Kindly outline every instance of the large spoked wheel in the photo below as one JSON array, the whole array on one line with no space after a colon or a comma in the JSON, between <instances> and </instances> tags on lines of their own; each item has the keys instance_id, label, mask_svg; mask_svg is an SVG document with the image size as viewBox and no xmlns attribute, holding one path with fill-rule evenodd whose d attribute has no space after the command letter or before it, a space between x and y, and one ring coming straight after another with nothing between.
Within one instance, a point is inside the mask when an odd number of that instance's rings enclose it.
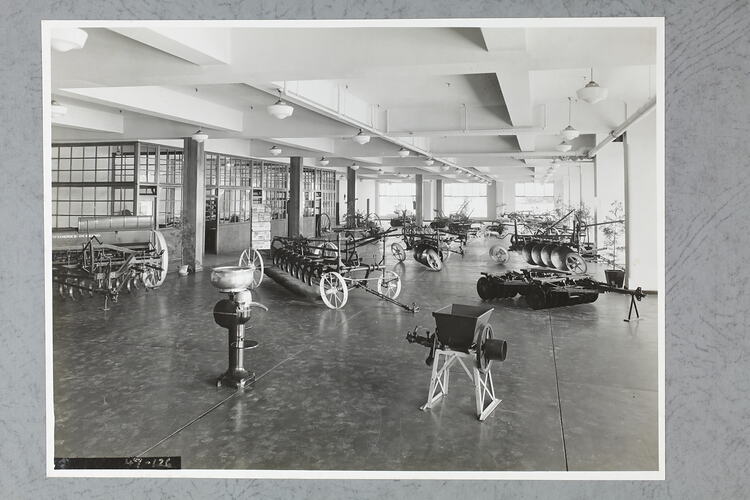
<instances>
[{"instance_id":1,"label":"large spoked wheel","mask_svg":"<svg viewBox=\"0 0 750 500\"><path fill-rule=\"evenodd\" d=\"M264 274L264 263L262 257L258 251L252 248L249 248L244 250L239 259L239 266L249 268L252 270L252 281L248 287L250 290L257 288L262 282Z\"/></svg>"},{"instance_id":2,"label":"large spoked wheel","mask_svg":"<svg viewBox=\"0 0 750 500\"><path fill-rule=\"evenodd\" d=\"M406 258L406 251L404 247L398 242L394 242L391 246L391 250L393 255L399 262L403 262Z\"/></svg>"},{"instance_id":3,"label":"large spoked wheel","mask_svg":"<svg viewBox=\"0 0 750 500\"><path fill-rule=\"evenodd\" d=\"M327 213L322 213L320 217L320 232L323 233L327 233L331 232L331 220Z\"/></svg>"},{"instance_id":4,"label":"large spoked wheel","mask_svg":"<svg viewBox=\"0 0 750 500\"><path fill-rule=\"evenodd\" d=\"M509 257L508 251L500 245L494 245L489 249L489 254L493 261L499 264L504 264L508 261Z\"/></svg>"},{"instance_id":5,"label":"large spoked wheel","mask_svg":"<svg viewBox=\"0 0 750 500\"><path fill-rule=\"evenodd\" d=\"M568 270L576 274L582 274L586 273L587 269L587 265L585 260L577 253L569 253L565 258L565 264Z\"/></svg>"},{"instance_id":6,"label":"large spoked wheel","mask_svg":"<svg viewBox=\"0 0 750 500\"><path fill-rule=\"evenodd\" d=\"M393 271L389 270L386 270L383 276L377 279L377 291L382 294L392 299L394 299L398 297L401 291L401 281L399 275Z\"/></svg>"},{"instance_id":7,"label":"large spoked wheel","mask_svg":"<svg viewBox=\"0 0 750 500\"><path fill-rule=\"evenodd\" d=\"M436 271L440 271L442 268L442 261L437 253L434 249L430 248L425 251L424 255L428 265L432 270Z\"/></svg>"},{"instance_id":8,"label":"large spoked wheel","mask_svg":"<svg viewBox=\"0 0 750 500\"><path fill-rule=\"evenodd\" d=\"M162 285L166 278L169 260L168 257L168 247L164 236L158 231L154 231L154 247L157 254L161 254L158 260L153 264L160 269L149 268L144 283L147 288L154 288Z\"/></svg>"},{"instance_id":9,"label":"large spoked wheel","mask_svg":"<svg viewBox=\"0 0 750 500\"><path fill-rule=\"evenodd\" d=\"M344 279L338 272L326 272L321 277L319 285L320 296L327 307L334 309L340 309L345 305L348 299L348 288Z\"/></svg>"},{"instance_id":10,"label":"large spoked wheel","mask_svg":"<svg viewBox=\"0 0 750 500\"><path fill-rule=\"evenodd\" d=\"M492 291L492 287L490 282L488 278L482 275L478 280L476 286L477 292L482 300L488 300L494 297Z\"/></svg>"}]
</instances>

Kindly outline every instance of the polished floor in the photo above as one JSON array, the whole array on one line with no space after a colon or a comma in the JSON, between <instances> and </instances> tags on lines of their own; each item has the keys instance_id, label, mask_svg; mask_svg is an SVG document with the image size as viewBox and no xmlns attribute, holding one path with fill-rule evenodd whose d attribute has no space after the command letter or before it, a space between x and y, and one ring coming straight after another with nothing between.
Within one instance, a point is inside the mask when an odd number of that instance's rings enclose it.
<instances>
[{"instance_id":1,"label":"polished floor","mask_svg":"<svg viewBox=\"0 0 750 500\"><path fill-rule=\"evenodd\" d=\"M253 316L249 336L261 344L247 355L246 366L257 374L257 383L244 391L216 387L215 380L227 367L227 332L213 323L212 307L222 296L210 284L208 271L185 277L171 274L160 290L124 296L106 313L99 298L76 303L55 299L53 325L55 449L56 457L181 456L183 468L236 469L416 470L654 470L658 468L657 383L657 296L646 297L639 305L642 321L625 323L629 296L603 294L596 303L536 311L527 308L522 298L495 301L491 322L496 336L509 342L508 360L493 366L493 381L502 403L485 422L476 421L472 385L459 368L453 373L449 396L430 412L419 411L427 396L430 371L424 362L428 349L405 341L405 332L417 325L434 328L431 312L450 303L481 304L474 287L480 271L503 271L486 256L490 241L470 241L465 258L453 256L441 272L433 272L409 258L402 264L388 264L403 277L402 301L418 303L421 309L416 315L354 289L344 310L329 310L320 302L296 297L267 277L253 296L270 310ZM519 256L513 254L507 268L523 267ZM208 266L235 260L213 257Z\"/></svg>"}]
</instances>

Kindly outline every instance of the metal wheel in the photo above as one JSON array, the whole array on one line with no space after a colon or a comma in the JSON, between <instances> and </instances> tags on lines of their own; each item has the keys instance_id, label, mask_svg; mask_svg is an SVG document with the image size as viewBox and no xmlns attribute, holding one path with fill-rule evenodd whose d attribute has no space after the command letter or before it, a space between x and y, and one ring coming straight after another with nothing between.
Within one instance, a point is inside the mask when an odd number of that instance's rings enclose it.
<instances>
[{"instance_id":1,"label":"metal wheel","mask_svg":"<svg viewBox=\"0 0 750 500\"><path fill-rule=\"evenodd\" d=\"M249 284L248 289L255 289L261 284L264 274L264 263L262 257L258 251L252 248L247 248L242 253L239 260L239 266L252 269L252 282Z\"/></svg>"},{"instance_id":2,"label":"metal wheel","mask_svg":"<svg viewBox=\"0 0 750 500\"><path fill-rule=\"evenodd\" d=\"M477 340L476 351L477 365L482 372L487 371L491 366L492 360L488 360L484 353L484 346L486 341L493 339L493 331L491 325L487 324L479 335Z\"/></svg>"},{"instance_id":3,"label":"metal wheel","mask_svg":"<svg viewBox=\"0 0 750 500\"><path fill-rule=\"evenodd\" d=\"M476 286L477 292L482 300L488 300L494 298L493 294L491 290L492 289L491 284L489 280L486 276L481 276L478 280Z\"/></svg>"},{"instance_id":4,"label":"metal wheel","mask_svg":"<svg viewBox=\"0 0 750 500\"><path fill-rule=\"evenodd\" d=\"M332 309L340 309L345 305L348 299L348 288L344 279L338 272L326 272L321 277L319 285L319 291L322 299L326 306Z\"/></svg>"},{"instance_id":5,"label":"metal wheel","mask_svg":"<svg viewBox=\"0 0 750 500\"><path fill-rule=\"evenodd\" d=\"M331 231L331 220L327 213L322 213L320 217L320 229L321 233L327 233Z\"/></svg>"},{"instance_id":6,"label":"metal wheel","mask_svg":"<svg viewBox=\"0 0 750 500\"><path fill-rule=\"evenodd\" d=\"M554 267L552 260L551 254L556 245L548 244L543 246L540 253L542 261L546 267Z\"/></svg>"},{"instance_id":7,"label":"metal wheel","mask_svg":"<svg viewBox=\"0 0 750 500\"><path fill-rule=\"evenodd\" d=\"M154 246L157 253L161 252L160 260L154 264L161 269L152 269L150 283L145 285L149 288L154 288L162 285L166 279L169 259L168 258L168 245L162 233L158 231L152 232L155 236Z\"/></svg>"},{"instance_id":8,"label":"metal wheel","mask_svg":"<svg viewBox=\"0 0 750 500\"><path fill-rule=\"evenodd\" d=\"M537 243L532 246L531 251L531 256L534 264L540 266L544 266L544 263L541 257L541 251L544 245Z\"/></svg>"},{"instance_id":9,"label":"metal wheel","mask_svg":"<svg viewBox=\"0 0 750 500\"><path fill-rule=\"evenodd\" d=\"M587 269L587 265L584 259L577 253L572 252L568 254L565 258L565 264L568 270L576 274L582 274L586 273Z\"/></svg>"},{"instance_id":10,"label":"metal wheel","mask_svg":"<svg viewBox=\"0 0 750 500\"><path fill-rule=\"evenodd\" d=\"M391 246L391 251L394 256L399 262L403 262L406 258L406 251L404 247L398 242L394 242Z\"/></svg>"},{"instance_id":11,"label":"metal wheel","mask_svg":"<svg viewBox=\"0 0 750 500\"><path fill-rule=\"evenodd\" d=\"M442 262L437 252L434 249L430 248L425 251L425 259L432 270L436 271L440 271L442 268Z\"/></svg>"},{"instance_id":12,"label":"metal wheel","mask_svg":"<svg viewBox=\"0 0 750 500\"><path fill-rule=\"evenodd\" d=\"M508 251L498 244L499 245L493 245L489 250L489 254L492 260L499 264L504 264L508 261L509 257Z\"/></svg>"},{"instance_id":13,"label":"metal wheel","mask_svg":"<svg viewBox=\"0 0 750 500\"><path fill-rule=\"evenodd\" d=\"M532 258L532 249L534 245L534 243L532 242L528 242L523 245L522 249L522 253L525 261L529 264L534 265L534 261Z\"/></svg>"},{"instance_id":14,"label":"metal wheel","mask_svg":"<svg viewBox=\"0 0 750 500\"><path fill-rule=\"evenodd\" d=\"M384 275L377 279L377 291L382 294L390 298L394 299L398 297L401 291L401 281L398 274L391 270L385 270Z\"/></svg>"}]
</instances>

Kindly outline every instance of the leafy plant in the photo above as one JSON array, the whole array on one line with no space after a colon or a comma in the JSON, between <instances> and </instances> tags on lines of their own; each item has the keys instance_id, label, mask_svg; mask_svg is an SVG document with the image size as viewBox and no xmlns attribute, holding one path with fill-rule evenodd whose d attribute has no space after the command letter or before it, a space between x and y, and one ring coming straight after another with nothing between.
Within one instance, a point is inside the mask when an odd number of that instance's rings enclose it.
<instances>
[{"instance_id":1,"label":"leafy plant","mask_svg":"<svg viewBox=\"0 0 750 500\"><path fill-rule=\"evenodd\" d=\"M618 252L624 250L624 226L623 222L625 215L623 203L619 201L614 201L610 206L609 212L604 222L612 222L602 226L601 231L604 236L607 253L605 261L609 263L613 269L617 269L617 260Z\"/></svg>"}]
</instances>

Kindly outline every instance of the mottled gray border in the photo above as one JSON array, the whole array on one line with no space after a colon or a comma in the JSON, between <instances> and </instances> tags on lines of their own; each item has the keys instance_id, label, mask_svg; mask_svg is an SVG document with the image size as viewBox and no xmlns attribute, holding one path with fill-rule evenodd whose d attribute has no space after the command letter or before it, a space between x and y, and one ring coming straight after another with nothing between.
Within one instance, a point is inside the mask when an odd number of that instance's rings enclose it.
<instances>
[{"instance_id":1,"label":"mottled gray border","mask_svg":"<svg viewBox=\"0 0 750 500\"><path fill-rule=\"evenodd\" d=\"M750 176L747 172L748 145L747 104L749 11L747 1L700 1L648 2L621 0L616 2L447 0L399 1L249 1L131 0L114 2L61 0L54 2L8 0L3 3L0 108L4 124L0 145L0 203L3 209L0 219L0 329L3 338L0 371L0 453L0 492L9 498L203 498L260 496L266 498L453 498L470 495L474 498L749 498L750 466L748 444L750 377L741 368L747 364L750 298L747 293L750 271L745 259L750 241L746 214L750 213ZM666 258L667 482L402 481L45 479L43 265L43 216L40 19L177 19L565 17L570 16L666 16L666 201Z\"/></svg>"}]
</instances>

